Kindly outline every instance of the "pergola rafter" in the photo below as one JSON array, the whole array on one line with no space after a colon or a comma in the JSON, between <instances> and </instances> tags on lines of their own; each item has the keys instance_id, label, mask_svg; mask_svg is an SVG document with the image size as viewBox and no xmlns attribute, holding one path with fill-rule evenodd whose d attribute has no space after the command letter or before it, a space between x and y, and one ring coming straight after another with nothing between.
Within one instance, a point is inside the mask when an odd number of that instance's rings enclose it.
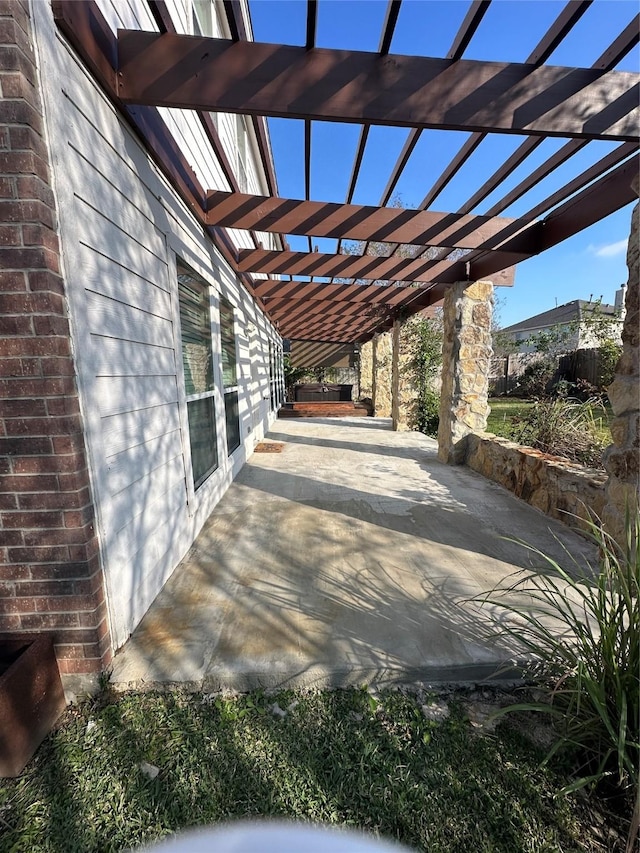
<instances>
[{"instance_id":1,"label":"pergola rafter","mask_svg":"<svg viewBox=\"0 0 640 853\"><path fill-rule=\"evenodd\" d=\"M568 3L527 59L527 63L537 66L548 59L552 52L588 9L593 0L578 0ZM464 213L472 210L495 190L544 140L538 137L529 137L516 150L463 205L458 212ZM435 182L419 206L423 210L431 205L489 134L483 133L473 133ZM589 140L572 140L562 148L563 158L553 156L520 183L520 193L506 198L502 204L494 205L490 211L491 215L503 211L521 195L549 174L563 162L586 145ZM592 67L610 71L623 56L637 44L640 30L640 21L637 16L625 29L610 47L596 61ZM393 254L401 248L396 245Z\"/></svg>"},{"instance_id":2,"label":"pergola rafter","mask_svg":"<svg viewBox=\"0 0 640 853\"><path fill-rule=\"evenodd\" d=\"M447 57L450 60L457 60L462 58L465 50L479 26L490 5L491 0L473 0L465 17L455 37ZM412 128L409 133L383 192L380 204L385 205L390 201L394 190L422 134L422 128ZM475 150L478 143L467 147L471 151ZM368 242L364 247L363 254L368 253ZM429 206L423 202L420 208L425 209ZM477 134L479 142L483 135Z\"/></svg>"},{"instance_id":3,"label":"pergola rafter","mask_svg":"<svg viewBox=\"0 0 640 853\"><path fill-rule=\"evenodd\" d=\"M256 290L268 305L268 300L279 299L290 301L297 300L304 303L322 301L329 301L339 305L347 303L388 306L395 304L402 296L416 295L417 291L428 289L409 285L399 286L376 284L367 285L314 282L303 282L294 280L289 282L279 282L275 280L264 280L256 283ZM310 310L316 310L316 305L311 305Z\"/></svg>"},{"instance_id":4,"label":"pergola rafter","mask_svg":"<svg viewBox=\"0 0 640 853\"><path fill-rule=\"evenodd\" d=\"M451 248L476 248L513 221L488 217L464 215L427 211L288 199L212 191L207 194L207 209L206 220L208 224L241 229L319 237L340 237L344 239L381 242L398 241L405 244L447 246ZM453 231L461 236L452 238Z\"/></svg>"},{"instance_id":5,"label":"pergola rafter","mask_svg":"<svg viewBox=\"0 0 640 853\"><path fill-rule=\"evenodd\" d=\"M448 286L456 281L489 277L497 284L513 283L513 264L553 246L631 201L630 178L639 168L636 153L639 139L638 74L614 70L617 64L640 39L637 15L589 68L566 68L544 64L588 8L591 0L570 0L523 63L481 62L462 58L489 6L491 0L472 0L446 57L439 59L391 54L392 39L401 11L401 0L389 1L377 52L332 50L316 46L318 0L308 0L306 26L301 47L249 42L238 0L225 0L229 40L178 34L164 0L148 0L160 32L110 31L95 3L53 0L55 18L114 103L139 134L149 152L226 257L286 335L334 341L361 341L389 327L395 317L416 312L440 300ZM361 123L345 205L311 200L312 124L316 120ZM386 208L421 135L430 128L466 130L472 134L431 186L417 210ZM271 196L239 194L237 176L208 113L216 110L247 115L253 124ZM269 162L264 116L279 116L304 120L304 200L278 199ZM454 213L438 213L428 209L487 137L495 133L515 133L529 136ZM385 186L379 208L352 204L370 128L374 124L409 127L405 144ZM232 192L202 187L157 110L164 105L195 110ZM517 219L500 218L507 208L595 139L621 142L614 150ZM568 141L480 216L477 207L515 171L548 136L567 137ZM258 242L258 232L289 234L307 237L310 252L268 252ZM255 249L237 250L227 232L228 228L249 230ZM311 252L313 237L338 239L337 254ZM342 240L356 240L365 246L360 255L340 254ZM388 245L390 254L382 258L367 254L372 242ZM424 286L394 286L348 282L425 282ZM291 280L255 279L250 272L289 276ZM310 276L312 281L296 281L291 276Z\"/></svg>"}]
</instances>

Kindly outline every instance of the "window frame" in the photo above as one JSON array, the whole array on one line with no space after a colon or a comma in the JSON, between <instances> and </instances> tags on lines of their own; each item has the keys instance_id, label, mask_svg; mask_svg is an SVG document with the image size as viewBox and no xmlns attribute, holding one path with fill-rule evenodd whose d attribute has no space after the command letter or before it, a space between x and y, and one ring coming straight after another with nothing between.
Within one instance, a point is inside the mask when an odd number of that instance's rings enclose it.
<instances>
[{"instance_id":1,"label":"window frame","mask_svg":"<svg viewBox=\"0 0 640 853\"><path fill-rule=\"evenodd\" d=\"M236 114L236 178L240 193L249 193L249 145L250 147L249 132L245 116L240 114Z\"/></svg>"},{"instance_id":2,"label":"window frame","mask_svg":"<svg viewBox=\"0 0 640 853\"><path fill-rule=\"evenodd\" d=\"M175 296L175 312L174 335L179 414L181 426L183 454L187 494L187 502L191 515L194 511L193 503L205 485L211 483L214 476L222 470L220 449L219 404L215 401L219 396L219 378L217 374L214 307L216 292L215 286L189 264L177 252L171 252L170 270L173 286L171 291ZM185 373L184 368L183 331L180 296L180 285L178 277L181 273L181 268L190 275L194 276L195 281L202 286L208 299L207 312L210 350L212 361L211 367L212 387L205 391L187 394ZM189 404L208 398L212 399L215 464L196 482L193 466L191 432L189 424Z\"/></svg>"},{"instance_id":3,"label":"window frame","mask_svg":"<svg viewBox=\"0 0 640 853\"><path fill-rule=\"evenodd\" d=\"M220 352L220 371L224 413L227 456L231 457L243 443L242 436L242 430L239 411L240 395L239 371L238 342L236 310L232 302L219 294L218 310L219 318ZM225 367L222 355L226 352L223 342L223 335L229 336L223 328L223 318L225 314L231 318L230 330L233 338L233 357L234 383L227 385L225 379ZM231 447L230 440L231 434L228 421L228 398L235 396L237 417L237 423L235 433L239 442Z\"/></svg>"}]
</instances>

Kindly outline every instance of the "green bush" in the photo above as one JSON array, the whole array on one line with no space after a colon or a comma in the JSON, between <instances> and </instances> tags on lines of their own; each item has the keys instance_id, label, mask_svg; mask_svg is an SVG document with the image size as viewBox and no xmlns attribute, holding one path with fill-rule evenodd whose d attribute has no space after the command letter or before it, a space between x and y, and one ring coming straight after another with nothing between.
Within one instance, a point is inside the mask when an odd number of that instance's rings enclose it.
<instances>
[{"instance_id":1,"label":"green bush","mask_svg":"<svg viewBox=\"0 0 640 853\"><path fill-rule=\"evenodd\" d=\"M520 379L517 390L518 396L529 397L543 397L550 392L555 380L557 376L557 359L554 357L544 357L536 360L527 365Z\"/></svg>"},{"instance_id":2,"label":"green bush","mask_svg":"<svg viewBox=\"0 0 640 853\"><path fill-rule=\"evenodd\" d=\"M520 572L517 581L507 589L495 589L480 600L493 605L497 628L491 633L494 638L508 638L528 651L531 657L525 667L529 675L544 693L547 701L507 706L501 713L523 710L542 712L551 716L556 739L546 760L560 750L569 750L576 761L577 779L562 790L567 793L584 786L608 783L633 806L631 836L637 831L640 804L639 771L640 749L640 513L627 513L626 540L621 549L596 520L588 522L589 534L598 548L599 566L579 566L574 560L571 574L536 548L520 543L542 561L541 571Z\"/></svg>"},{"instance_id":3,"label":"green bush","mask_svg":"<svg viewBox=\"0 0 640 853\"><path fill-rule=\"evenodd\" d=\"M431 437L436 437L438 432L439 422L439 406L440 400L439 396L432 388L426 387L422 391L415 405L413 416L412 425L415 421L415 429Z\"/></svg>"},{"instance_id":4,"label":"green bush","mask_svg":"<svg viewBox=\"0 0 640 853\"><path fill-rule=\"evenodd\" d=\"M613 340L609 339L601 341L598 351L598 377L597 379L599 388L605 388L612 383L615 375L615 369L622 352L622 347Z\"/></svg>"},{"instance_id":5,"label":"green bush","mask_svg":"<svg viewBox=\"0 0 640 853\"><path fill-rule=\"evenodd\" d=\"M417 318L409 321L407 331L410 355L407 366L415 392L415 398L409 414L409 427L430 436L436 436L438 431L440 394L434 390L434 382L442 364L442 348L443 338L441 322L433 319Z\"/></svg>"}]
</instances>

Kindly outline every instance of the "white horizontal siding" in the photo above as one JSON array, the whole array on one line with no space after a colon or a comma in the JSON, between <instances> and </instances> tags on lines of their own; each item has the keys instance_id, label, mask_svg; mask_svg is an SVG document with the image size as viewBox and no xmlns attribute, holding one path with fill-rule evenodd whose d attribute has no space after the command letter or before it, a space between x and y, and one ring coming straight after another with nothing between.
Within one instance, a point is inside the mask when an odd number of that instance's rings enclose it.
<instances>
[{"instance_id":1,"label":"white horizontal siding","mask_svg":"<svg viewBox=\"0 0 640 853\"><path fill-rule=\"evenodd\" d=\"M107 481L109 493L113 495L124 490L132 483L142 479L157 467L157 460L169 459L174 452L176 447L180 448L180 434L178 429L172 432L166 432L141 444L130 447L119 453L110 456L107 461Z\"/></svg>"},{"instance_id":2,"label":"white horizontal siding","mask_svg":"<svg viewBox=\"0 0 640 853\"><path fill-rule=\"evenodd\" d=\"M176 377L176 361L174 347L162 347L121 340L105 338L100 335L92 334L90 344L90 349L95 376L170 375Z\"/></svg>"},{"instance_id":3,"label":"white horizontal siding","mask_svg":"<svg viewBox=\"0 0 640 853\"><path fill-rule=\"evenodd\" d=\"M177 31L181 33L192 33L191 23L190 0L166 0L167 9L176 26Z\"/></svg>"},{"instance_id":4,"label":"white horizontal siding","mask_svg":"<svg viewBox=\"0 0 640 853\"><path fill-rule=\"evenodd\" d=\"M169 318L162 318L118 300L87 291L86 298L86 320L92 333L134 342L170 347L173 342L173 332L172 323ZM126 300L126 293L121 293L121 298Z\"/></svg>"},{"instance_id":5,"label":"white horizontal siding","mask_svg":"<svg viewBox=\"0 0 640 853\"><path fill-rule=\"evenodd\" d=\"M131 590L114 615L112 623L116 635L126 635L140 620L174 568L176 543L184 539L184 527L183 520L186 509L184 490L179 484L156 501L146 504L142 514L129 522L120 532L117 545L114 550L112 574L114 587Z\"/></svg>"},{"instance_id":6,"label":"white horizontal siding","mask_svg":"<svg viewBox=\"0 0 640 853\"><path fill-rule=\"evenodd\" d=\"M184 111L171 108L160 108L160 112L183 152L188 152L186 156L189 164L193 169L204 189L216 189L229 191L230 187L218 162L213 154L208 138L197 114L192 111Z\"/></svg>"},{"instance_id":7,"label":"white horizontal siding","mask_svg":"<svg viewBox=\"0 0 640 853\"><path fill-rule=\"evenodd\" d=\"M271 419L262 396L269 391L264 362L267 338L277 335L184 204L168 184L56 30L48 4L35 4L35 17L61 230L61 241L81 399L84 415L114 643L123 644L188 547ZM173 251L211 282L214 314L217 318L217 294L222 294L234 305L239 343L239 400L242 424L242 445L229 460L226 455L217 325L213 329L218 389L215 396L220 467L191 498L186 480L189 445L178 329L179 321ZM176 138L205 187L221 187L219 166L215 163L196 115L171 112ZM156 29L142 0L100 0L110 25ZM171 4L190 25L185 2L171 0ZM246 232L237 232L238 245L253 246Z\"/></svg>"},{"instance_id":8,"label":"white horizontal siding","mask_svg":"<svg viewBox=\"0 0 640 853\"><path fill-rule=\"evenodd\" d=\"M82 203L123 231L130 239L134 240L147 252L153 254L157 258L165 258L166 248L163 236L155 224L147 204L138 203L130 201L125 194L104 178L88 159L80 159L75 164L72 160L71 167L77 169L78 176L84 180L84 184L77 186L76 194ZM91 242L91 218L85 226L86 242Z\"/></svg>"},{"instance_id":9,"label":"white horizontal siding","mask_svg":"<svg viewBox=\"0 0 640 853\"><path fill-rule=\"evenodd\" d=\"M80 268L86 284L86 289L113 299L119 299L126 288L128 304L138 309L145 310L163 317L170 316L171 310L171 296L168 290L168 279L166 265L159 261L153 264L153 259L146 258L147 266L142 262L139 267L146 270L144 276L124 266L120 262L101 253L98 247L93 246L80 240ZM145 276L154 272L159 273L155 281ZM108 247L103 245L103 250L108 252Z\"/></svg>"},{"instance_id":10,"label":"white horizontal siding","mask_svg":"<svg viewBox=\"0 0 640 853\"><path fill-rule=\"evenodd\" d=\"M129 484L126 488L111 496L109 501L105 502L103 514L105 524L113 531L117 533L134 519L143 514L147 505L163 498L171 489L184 483L184 465L181 455L163 461L143 477ZM162 515L166 515L166 510L162 509Z\"/></svg>"},{"instance_id":11,"label":"white horizontal siding","mask_svg":"<svg viewBox=\"0 0 640 853\"><path fill-rule=\"evenodd\" d=\"M176 430L180 428L177 408L172 402L155 406L145 407L124 413L119 413L112 416L102 416L102 444L104 459L138 445L144 444L155 438Z\"/></svg>"},{"instance_id":12,"label":"white horizontal siding","mask_svg":"<svg viewBox=\"0 0 640 853\"><path fill-rule=\"evenodd\" d=\"M100 404L100 412L102 416L106 416L178 402L176 376L155 375L137 375L119 376L96 376L96 391Z\"/></svg>"}]
</instances>

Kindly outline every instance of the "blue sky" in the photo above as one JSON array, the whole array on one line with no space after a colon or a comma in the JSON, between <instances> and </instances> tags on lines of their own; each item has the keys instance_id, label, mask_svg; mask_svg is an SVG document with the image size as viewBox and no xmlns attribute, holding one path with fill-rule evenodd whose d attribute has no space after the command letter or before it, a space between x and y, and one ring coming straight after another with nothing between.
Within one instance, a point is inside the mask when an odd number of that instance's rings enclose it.
<instances>
[{"instance_id":1,"label":"blue sky","mask_svg":"<svg viewBox=\"0 0 640 853\"><path fill-rule=\"evenodd\" d=\"M627 277L625 260L631 210L630 205L553 249L518 265L515 288L499 288L501 323L507 325L572 299L602 296L605 302L613 302L614 294ZM566 4L557 0L494 0L464 55L468 59L523 62ZM438 57L446 54L469 7L469 0L404 0L390 52ZM356 125L312 122L311 199L345 202L360 128ZM386 0L319 0L316 46L348 49L377 50L387 5ZM559 65L590 66L638 12L637 0L597 0L547 62ZM424 130L396 190L399 200L407 207L417 207L445 166L468 137L465 133ZM432 206L433 210L456 211L524 140L520 135L492 135L487 138ZM371 130L353 202L378 206L389 175L409 130L376 126ZM275 43L304 44L306 22L305 0L249 0L255 40ZM269 119L280 196L304 199L303 121ZM613 143L592 143L503 212L505 216L519 216L616 147ZM504 184L473 211L482 214L567 140L546 140ZM616 67L636 72L639 65L637 48ZM335 252L336 240L314 240L322 251ZM306 250L307 238L291 237L292 249Z\"/></svg>"}]
</instances>

